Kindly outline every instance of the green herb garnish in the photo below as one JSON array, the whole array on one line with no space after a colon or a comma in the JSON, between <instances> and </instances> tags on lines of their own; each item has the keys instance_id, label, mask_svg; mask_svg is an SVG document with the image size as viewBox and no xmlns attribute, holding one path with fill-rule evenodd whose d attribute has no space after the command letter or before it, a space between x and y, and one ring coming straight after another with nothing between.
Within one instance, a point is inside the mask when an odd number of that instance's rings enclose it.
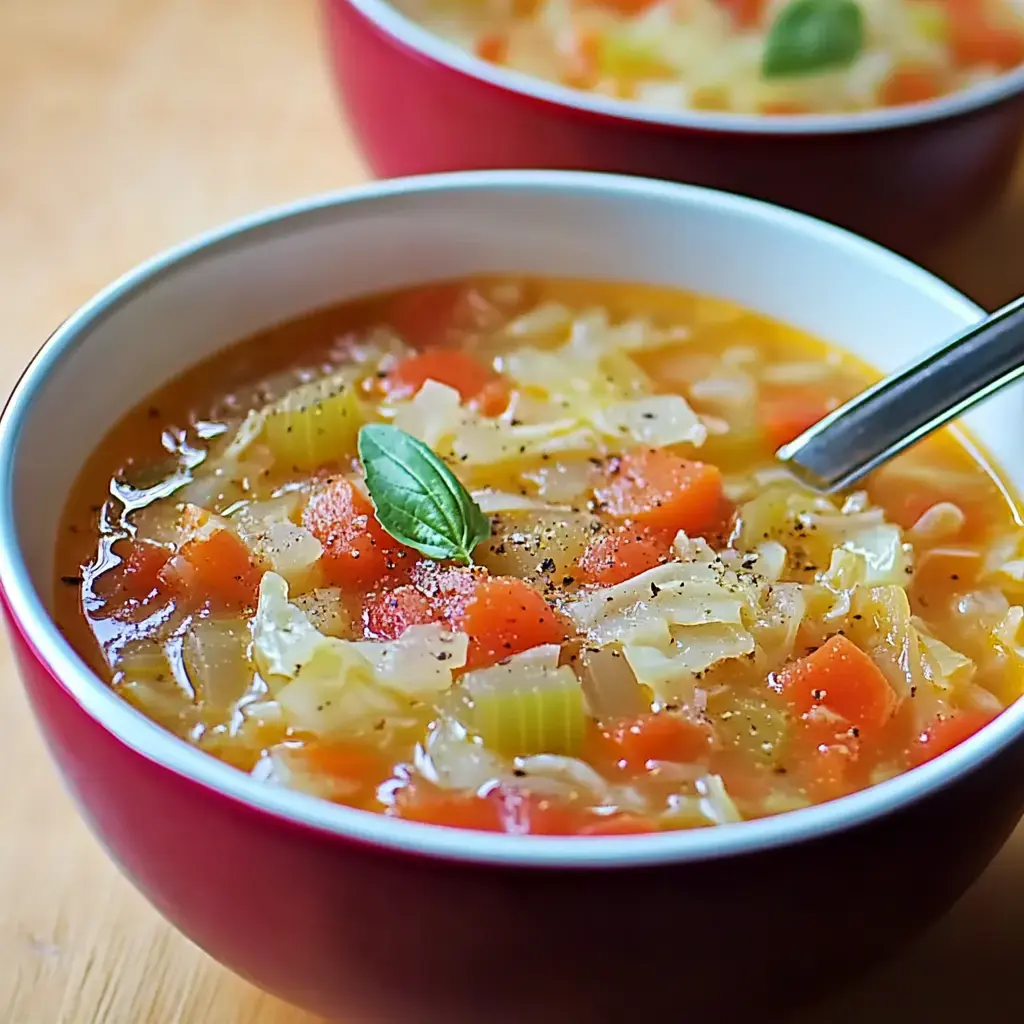
<instances>
[{"instance_id":1,"label":"green herb garnish","mask_svg":"<svg viewBox=\"0 0 1024 1024\"><path fill-rule=\"evenodd\" d=\"M386 424L366 424L359 430L358 449L365 473L367 487L379 522L392 537L432 559L440 560L451 559L470 566L474 547L490 535L490 522L455 475L429 447L402 430Z\"/></svg>"},{"instance_id":2,"label":"green herb garnish","mask_svg":"<svg viewBox=\"0 0 1024 1024\"><path fill-rule=\"evenodd\" d=\"M862 51L864 44L864 18L860 5L854 0L793 0L777 16L769 31L762 62L762 76L767 79L800 76L849 66Z\"/></svg>"}]
</instances>

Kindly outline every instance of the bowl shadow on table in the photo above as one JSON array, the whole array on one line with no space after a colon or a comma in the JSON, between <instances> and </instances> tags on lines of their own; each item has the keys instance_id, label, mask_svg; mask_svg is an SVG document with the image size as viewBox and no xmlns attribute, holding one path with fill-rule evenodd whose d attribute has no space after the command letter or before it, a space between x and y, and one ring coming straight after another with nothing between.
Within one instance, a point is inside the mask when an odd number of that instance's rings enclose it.
<instances>
[{"instance_id":1,"label":"bowl shadow on table","mask_svg":"<svg viewBox=\"0 0 1024 1024\"><path fill-rule=\"evenodd\" d=\"M932 1024L960 1024L967 1019L992 1024L1024 1020L1024 987L1020 980L1019 952L1024 934L1024 829L1022 825L980 881L968 893L947 916L905 952L872 973L864 983L790 1020L786 1024L861 1024L865 1021L928 1021ZM914 885L914 866L906 863L907 885Z\"/></svg>"}]
</instances>

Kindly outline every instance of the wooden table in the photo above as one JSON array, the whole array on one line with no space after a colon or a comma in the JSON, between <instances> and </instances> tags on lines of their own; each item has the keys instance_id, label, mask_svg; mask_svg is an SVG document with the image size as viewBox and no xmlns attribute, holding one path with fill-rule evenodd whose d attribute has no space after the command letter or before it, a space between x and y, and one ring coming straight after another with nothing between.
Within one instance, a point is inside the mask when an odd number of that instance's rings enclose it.
<instances>
[{"instance_id":1,"label":"wooden table","mask_svg":"<svg viewBox=\"0 0 1024 1024\"><path fill-rule=\"evenodd\" d=\"M0 402L8 394L24 364L61 318L111 278L160 248L238 214L299 195L351 184L366 173L337 116L322 56L313 0L2 0L0 15ZM0 1020L14 1024L171 1024L308 1024L312 1019L266 997L224 971L163 922L116 872L79 820L48 762L16 681L6 640L0 639L0 674L5 722L0 753ZM1018 974L1024 940L1024 830L948 919L913 949L859 987L806 1021L1008 1021L1024 1019L1024 988ZM984 304L993 305L1024 289L1024 173L1014 203L936 263L934 267Z\"/></svg>"}]
</instances>

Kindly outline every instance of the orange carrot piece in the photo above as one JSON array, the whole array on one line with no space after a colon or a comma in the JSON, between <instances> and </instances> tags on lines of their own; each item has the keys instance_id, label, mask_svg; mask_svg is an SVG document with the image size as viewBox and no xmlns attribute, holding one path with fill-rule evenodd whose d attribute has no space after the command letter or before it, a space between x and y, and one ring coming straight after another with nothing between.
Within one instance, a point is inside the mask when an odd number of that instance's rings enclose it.
<instances>
[{"instance_id":1,"label":"orange carrot piece","mask_svg":"<svg viewBox=\"0 0 1024 1024\"><path fill-rule=\"evenodd\" d=\"M658 825L652 819L628 812L614 814L606 817L593 816L591 823L582 825L574 834L582 836L603 836L649 834L659 831Z\"/></svg>"},{"instance_id":2,"label":"orange carrot piece","mask_svg":"<svg viewBox=\"0 0 1024 1024\"><path fill-rule=\"evenodd\" d=\"M838 403L827 395L798 392L762 397L759 403L759 419L766 439L772 448L776 449L793 440L811 426L837 407Z\"/></svg>"},{"instance_id":3,"label":"orange carrot piece","mask_svg":"<svg viewBox=\"0 0 1024 1024\"><path fill-rule=\"evenodd\" d=\"M742 28L755 28L762 23L768 4L768 0L720 0L721 5L729 11L736 26Z\"/></svg>"},{"instance_id":4,"label":"orange carrot piece","mask_svg":"<svg viewBox=\"0 0 1024 1024\"><path fill-rule=\"evenodd\" d=\"M923 102L936 98L944 93L941 76L937 70L932 68L912 66L905 66L894 69L882 83L880 101L882 105L891 107Z\"/></svg>"},{"instance_id":5,"label":"orange carrot piece","mask_svg":"<svg viewBox=\"0 0 1024 1024\"><path fill-rule=\"evenodd\" d=\"M470 596L456 595L448 600L454 605L447 616L452 628L467 633L470 639L467 663L469 669L485 667L542 644L560 643L566 638L566 630L554 611L537 591L524 581L511 577L489 577L478 580Z\"/></svg>"},{"instance_id":6,"label":"orange carrot piece","mask_svg":"<svg viewBox=\"0 0 1024 1024\"><path fill-rule=\"evenodd\" d=\"M177 553L161 570L161 579L174 588L185 593L194 600L208 603L212 607L224 609L239 609L254 606L262 573L248 549L236 535L227 529L219 529L205 537L198 537L185 542Z\"/></svg>"},{"instance_id":7,"label":"orange carrot piece","mask_svg":"<svg viewBox=\"0 0 1024 1024\"><path fill-rule=\"evenodd\" d=\"M501 64L506 62L508 53L508 36L502 33L487 33L478 38L475 48L476 55L482 59L495 64Z\"/></svg>"},{"instance_id":8,"label":"orange carrot piece","mask_svg":"<svg viewBox=\"0 0 1024 1024\"><path fill-rule=\"evenodd\" d=\"M791 116L804 115L810 113L810 108L805 105L791 101L780 101L767 101L760 104L759 109L759 113L769 116Z\"/></svg>"},{"instance_id":9,"label":"orange carrot piece","mask_svg":"<svg viewBox=\"0 0 1024 1024\"><path fill-rule=\"evenodd\" d=\"M648 528L673 532L683 530L692 535L703 534L720 526L725 516L725 503L721 473L714 465L686 460L664 449L641 449L626 454L612 464L608 482L594 491L604 510L614 518L627 519Z\"/></svg>"},{"instance_id":10,"label":"orange carrot piece","mask_svg":"<svg viewBox=\"0 0 1024 1024\"><path fill-rule=\"evenodd\" d=\"M710 753L712 738L711 726L672 712L663 711L641 715L634 719L599 726L594 742L594 759L599 762L614 764L624 771L643 772L650 761L666 761L686 763L699 761Z\"/></svg>"},{"instance_id":11,"label":"orange carrot piece","mask_svg":"<svg viewBox=\"0 0 1024 1024\"><path fill-rule=\"evenodd\" d=\"M911 745L910 758L914 766L923 764L945 753L966 740L992 721L994 717L991 713L980 711L958 711L950 715L936 717L916 738Z\"/></svg>"},{"instance_id":12,"label":"orange carrot piece","mask_svg":"<svg viewBox=\"0 0 1024 1024\"><path fill-rule=\"evenodd\" d=\"M616 529L595 535L577 562L577 578L582 582L605 586L611 586L625 581L667 560L671 549L671 539L665 534L658 534L635 526L623 525Z\"/></svg>"},{"instance_id":13,"label":"orange carrot piece","mask_svg":"<svg viewBox=\"0 0 1024 1024\"><path fill-rule=\"evenodd\" d=\"M314 490L303 512L303 525L317 537L324 549L321 559L327 576L332 583L347 590L366 589L385 578L399 574L404 567L411 563L411 552L392 538L378 522L370 500L346 478L331 478Z\"/></svg>"},{"instance_id":14,"label":"orange carrot piece","mask_svg":"<svg viewBox=\"0 0 1024 1024\"><path fill-rule=\"evenodd\" d=\"M990 7L979 0L948 0L949 34L949 44L954 60L962 67L982 65L993 65L1001 70L1009 70L1024 62L1024 30L1009 20L996 21Z\"/></svg>"},{"instance_id":15,"label":"orange carrot piece","mask_svg":"<svg viewBox=\"0 0 1024 1024\"><path fill-rule=\"evenodd\" d=\"M154 594L161 587L163 570L171 555L170 550L162 545L143 540L133 540L116 543L114 553L121 557L121 564L105 573L96 579L95 590L109 599L124 602L140 602Z\"/></svg>"},{"instance_id":16,"label":"orange carrot piece","mask_svg":"<svg viewBox=\"0 0 1024 1024\"><path fill-rule=\"evenodd\" d=\"M507 382L492 370L468 354L453 350L429 349L401 361L383 381L384 388L392 397L402 399L415 395L429 378L457 390L463 401L476 405L484 415L495 416L504 411L508 405L510 390Z\"/></svg>"},{"instance_id":17,"label":"orange carrot piece","mask_svg":"<svg viewBox=\"0 0 1024 1024\"><path fill-rule=\"evenodd\" d=\"M789 665L770 679L770 686L786 698L797 713L802 714L817 706L826 708L859 729L876 731L885 725L896 707L896 696L887 679L871 658L843 635L835 635L815 652Z\"/></svg>"}]
</instances>

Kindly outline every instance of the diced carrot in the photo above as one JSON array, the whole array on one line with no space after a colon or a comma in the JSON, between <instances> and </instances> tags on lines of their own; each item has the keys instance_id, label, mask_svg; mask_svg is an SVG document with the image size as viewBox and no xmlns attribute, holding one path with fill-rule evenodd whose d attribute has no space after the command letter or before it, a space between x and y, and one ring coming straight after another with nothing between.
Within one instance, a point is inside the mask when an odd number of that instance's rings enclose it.
<instances>
[{"instance_id":1,"label":"diced carrot","mask_svg":"<svg viewBox=\"0 0 1024 1024\"><path fill-rule=\"evenodd\" d=\"M581 814L572 806L512 787L497 786L485 795L447 792L423 783L416 783L399 790L396 795L393 810L398 817L430 824L481 831L503 832L521 835L571 835L577 832L583 819Z\"/></svg>"},{"instance_id":2,"label":"diced carrot","mask_svg":"<svg viewBox=\"0 0 1024 1024\"><path fill-rule=\"evenodd\" d=\"M944 91L941 76L935 68L908 65L894 69L881 84L880 102L884 106L898 106L928 101L942 95Z\"/></svg>"},{"instance_id":3,"label":"diced carrot","mask_svg":"<svg viewBox=\"0 0 1024 1024\"><path fill-rule=\"evenodd\" d=\"M720 0L720 4L730 13L735 24L741 28L753 28L760 25L768 5L768 0Z\"/></svg>"},{"instance_id":4,"label":"diced carrot","mask_svg":"<svg viewBox=\"0 0 1024 1024\"><path fill-rule=\"evenodd\" d=\"M861 747L859 731L850 721L821 706L817 706L802 714L793 724L789 747L791 758L788 770L810 799L819 802L835 799L857 789L862 775L859 762Z\"/></svg>"},{"instance_id":5,"label":"diced carrot","mask_svg":"<svg viewBox=\"0 0 1024 1024\"><path fill-rule=\"evenodd\" d=\"M457 283L447 283L420 287L403 291L390 300L385 318L408 343L421 348L443 345L450 340L450 333L457 324L459 306L466 291L465 285Z\"/></svg>"},{"instance_id":6,"label":"diced carrot","mask_svg":"<svg viewBox=\"0 0 1024 1024\"><path fill-rule=\"evenodd\" d=\"M791 116L804 115L810 113L810 108L805 105L791 101L780 101L767 101L760 104L758 109L760 113L770 116Z\"/></svg>"},{"instance_id":7,"label":"diced carrot","mask_svg":"<svg viewBox=\"0 0 1024 1024\"><path fill-rule=\"evenodd\" d=\"M671 551L671 538L663 533L659 534L636 526L623 525L616 528L596 534L577 562L578 578L581 582L609 586L623 582L665 561Z\"/></svg>"},{"instance_id":8,"label":"diced carrot","mask_svg":"<svg viewBox=\"0 0 1024 1024\"><path fill-rule=\"evenodd\" d=\"M648 528L673 532L683 530L692 535L703 534L720 526L727 512L721 474L716 466L686 460L664 449L640 449L626 454L610 463L610 478L595 493L604 510L615 518L628 519Z\"/></svg>"},{"instance_id":9,"label":"diced carrot","mask_svg":"<svg viewBox=\"0 0 1024 1024\"><path fill-rule=\"evenodd\" d=\"M96 578L95 590L110 600L125 602L137 602L145 600L160 588L162 571L171 555L170 549L142 539L116 543L113 552L121 558L121 564Z\"/></svg>"},{"instance_id":10,"label":"diced carrot","mask_svg":"<svg viewBox=\"0 0 1024 1024\"><path fill-rule=\"evenodd\" d=\"M993 65L1002 70L1009 70L1024 62L1024 29L1009 19L997 20L991 6L978 0L948 0L949 45L955 62L963 67Z\"/></svg>"},{"instance_id":11,"label":"diced carrot","mask_svg":"<svg viewBox=\"0 0 1024 1024\"><path fill-rule=\"evenodd\" d=\"M475 50L477 56L486 61L497 64L505 63L508 53L508 36L503 33L487 33L477 39Z\"/></svg>"},{"instance_id":12,"label":"diced carrot","mask_svg":"<svg viewBox=\"0 0 1024 1024\"><path fill-rule=\"evenodd\" d=\"M575 4L580 7L593 6L603 7L624 15L633 15L641 13L661 0L575 0Z\"/></svg>"},{"instance_id":13,"label":"diced carrot","mask_svg":"<svg viewBox=\"0 0 1024 1024\"><path fill-rule=\"evenodd\" d=\"M363 611L364 629L369 636L380 639L398 639L410 626L427 624L440 620L440 610L425 594L412 585L405 585L368 595Z\"/></svg>"},{"instance_id":14,"label":"diced carrot","mask_svg":"<svg viewBox=\"0 0 1024 1024\"><path fill-rule=\"evenodd\" d=\"M801 391L762 397L759 403L759 420L768 443L774 450L790 442L837 407L838 403L828 395Z\"/></svg>"},{"instance_id":15,"label":"diced carrot","mask_svg":"<svg viewBox=\"0 0 1024 1024\"><path fill-rule=\"evenodd\" d=\"M383 381L383 387L393 397L401 399L414 396L428 379L451 387L458 391L463 401L475 404L484 415L495 416L503 412L508 405L510 390L507 382L492 370L468 354L453 350L435 349L426 350L401 361Z\"/></svg>"},{"instance_id":16,"label":"diced carrot","mask_svg":"<svg viewBox=\"0 0 1024 1024\"><path fill-rule=\"evenodd\" d=\"M571 835L576 833L580 827L581 815L573 806L564 802L541 796L513 787L499 786L488 794L486 799L495 803L498 807L503 831L513 834L526 835Z\"/></svg>"},{"instance_id":17,"label":"diced carrot","mask_svg":"<svg viewBox=\"0 0 1024 1024\"><path fill-rule=\"evenodd\" d=\"M349 591L368 588L388 576L395 576L412 563L411 552L392 538L378 522L370 500L346 478L336 477L328 480L313 491L303 513L303 525L317 537L324 549L321 559L330 582Z\"/></svg>"},{"instance_id":18,"label":"diced carrot","mask_svg":"<svg viewBox=\"0 0 1024 1024\"><path fill-rule=\"evenodd\" d=\"M511 577L491 577L479 579L468 599L461 595L447 616L453 628L468 634L470 639L467 665L469 669L489 666L511 656L539 645L562 642L566 636L566 630L554 611L539 593L524 581Z\"/></svg>"},{"instance_id":19,"label":"diced carrot","mask_svg":"<svg viewBox=\"0 0 1024 1024\"><path fill-rule=\"evenodd\" d=\"M937 716L916 738L911 745L910 757L912 765L921 765L952 749L969 738L994 719L994 715L981 711L959 711L945 716Z\"/></svg>"},{"instance_id":20,"label":"diced carrot","mask_svg":"<svg viewBox=\"0 0 1024 1024\"><path fill-rule=\"evenodd\" d=\"M297 753L303 763L311 772L348 780L364 786L377 785L391 774L389 761L380 750L366 743L353 742L313 743L305 745Z\"/></svg>"},{"instance_id":21,"label":"diced carrot","mask_svg":"<svg viewBox=\"0 0 1024 1024\"><path fill-rule=\"evenodd\" d=\"M574 833L581 836L602 836L648 834L659 831L657 823L651 819L636 814L623 812L614 814L606 817L592 816L592 822L583 825Z\"/></svg>"},{"instance_id":22,"label":"diced carrot","mask_svg":"<svg viewBox=\"0 0 1024 1024\"><path fill-rule=\"evenodd\" d=\"M600 725L593 741L593 759L600 763L613 764L626 771L643 772L649 762L664 761L686 763L697 762L709 755L712 739L711 726L674 712L662 711L642 715L634 719Z\"/></svg>"},{"instance_id":23,"label":"diced carrot","mask_svg":"<svg viewBox=\"0 0 1024 1024\"><path fill-rule=\"evenodd\" d=\"M499 806L494 802L472 794L454 793L418 783L397 790L392 813L403 819L441 826L491 832L504 831Z\"/></svg>"},{"instance_id":24,"label":"diced carrot","mask_svg":"<svg viewBox=\"0 0 1024 1024\"><path fill-rule=\"evenodd\" d=\"M218 529L207 536L194 538L185 542L174 557L169 560L160 572L161 580L194 600L221 609L239 609L254 606L262 572L249 550L234 532L226 529Z\"/></svg>"},{"instance_id":25,"label":"diced carrot","mask_svg":"<svg viewBox=\"0 0 1024 1024\"><path fill-rule=\"evenodd\" d=\"M770 680L771 687L785 697L796 712L802 714L819 705L845 719L860 730L877 731L888 721L896 707L896 696L886 677L872 660L845 636L835 635L812 654L793 663L774 675Z\"/></svg>"}]
</instances>

